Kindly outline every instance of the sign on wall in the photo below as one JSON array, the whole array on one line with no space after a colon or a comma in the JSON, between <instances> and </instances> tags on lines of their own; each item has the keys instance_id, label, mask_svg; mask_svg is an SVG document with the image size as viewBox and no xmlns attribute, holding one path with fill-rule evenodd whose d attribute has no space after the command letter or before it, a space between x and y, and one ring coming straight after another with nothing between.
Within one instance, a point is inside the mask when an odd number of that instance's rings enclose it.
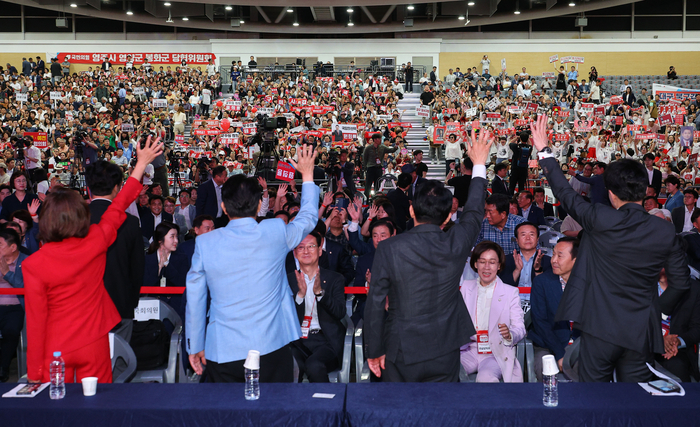
<instances>
[{"instance_id":1,"label":"sign on wall","mask_svg":"<svg viewBox=\"0 0 700 427\"><path fill-rule=\"evenodd\" d=\"M179 64L184 59L189 64L201 64L206 65L210 59L216 59L215 54L209 53L101 53L97 52L93 53L80 53L64 52L57 55L59 63L63 62L67 58L71 64L101 64L106 57L113 65L123 64L127 62L127 56L131 55L131 61L135 64L141 64L146 60L153 65L162 64Z\"/></svg>"}]
</instances>

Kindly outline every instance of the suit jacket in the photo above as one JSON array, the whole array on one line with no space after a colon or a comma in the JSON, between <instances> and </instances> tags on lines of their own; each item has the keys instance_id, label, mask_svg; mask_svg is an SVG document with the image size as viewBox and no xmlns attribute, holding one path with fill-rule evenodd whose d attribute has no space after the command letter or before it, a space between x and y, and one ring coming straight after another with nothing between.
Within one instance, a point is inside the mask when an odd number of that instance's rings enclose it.
<instances>
[{"instance_id":1,"label":"suit jacket","mask_svg":"<svg viewBox=\"0 0 700 427\"><path fill-rule=\"evenodd\" d=\"M497 277L489 314L488 334L492 352L501 370L504 382L523 382L522 369L514 354L517 343L525 337L524 314L521 307L519 293L517 289L503 284ZM462 297L470 314L472 323L476 324L476 316L478 279L463 281L460 291ZM505 344L499 330L498 323L506 324L510 331L512 338L510 346ZM461 347L461 352L470 351L477 352L476 345L465 345ZM472 336L470 340L476 342L476 336Z\"/></svg>"},{"instance_id":2,"label":"suit jacket","mask_svg":"<svg viewBox=\"0 0 700 427\"><path fill-rule=\"evenodd\" d=\"M107 251L107 260L104 273L104 286L122 318L127 319L132 319L140 297L140 289L143 284L144 270L144 261L143 240L139 224L139 219L127 213L125 220L118 230L116 239ZM91 224L98 224L112 202L104 199L95 199L89 205Z\"/></svg>"},{"instance_id":3,"label":"suit jacket","mask_svg":"<svg viewBox=\"0 0 700 427\"><path fill-rule=\"evenodd\" d=\"M556 321L555 316L563 294L560 278L551 271L547 271L533 280L530 299L533 329L529 332L528 336L536 346L548 349L554 354L556 360L563 358L570 339L578 337L579 333L576 329L572 330L568 321Z\"/></svg>"},{"instance_id":4,"label":"suit jacket","mask_svg":"<svg viewBox=\"0 0 700 427\"><path fill-rule=\"evenodd\" d=\"M150 209L146 207L146 208L139 208L139 214L141 222L141 230L143 238L149 241L153 236L155 229L155 218L151 212ZM164 211L161 211L162 221L168 221L173 223L173 216Z\"/></svg>"},{"instance_id":5,"label":"suit jacket","mask_svg":"<svg viewBox=\"0 0 700 427\"><path fill-rule=\"evenodd\" d=\"M545 218L548 217L553 217L555 216L554 211L554 207L551 203L545 202L544 203L544 207L543 209Z\"/></svg>"},{"instance_id":6,"label":"suit jacket","mask_svg":"<svg viewBox=\"0 0 700 427\"><path fill-rule=\"evenodd\" d=\"M189 229L187 225L187 222L184 216L184 215L177 213L174 212L173 217L173 223L179 226L179 233L180 241L184 240L185 235Z\"/></svg>"},{"instance_id":7,"label":"suit jacket","mask_svg":"<svg viewBox=\"0 0 700 427\"><path fill-rule=\"evenodd\" d=\"M541 225L546 225L545 216L544 211L533 203L532 203L526 220L533 223L538 226ZM518 208L520 217L522 215L522 209Z\"/></svg>"},{"instance_id":8,"label":"suit jacket","mask_svg":"<svg viewBox=\"0 0 700 427\"><path fill-rule=\"evenodd\" d=\"M171 256L168 266L165 266L159 273L157 252L145 255L145 264L143 282L145 286L160 286L160 281L161 277L166 277L166 286L178 286L179 283L184 285L185 279L183 278L177 278L176 275L183 272L172 262L174 253Z\"/></svg>"},{"instance_id":9,"label":"suit jacket","mask_svg":"<svg viewBox=\"0 0 700 427\"><path fill-rule=\"evenodd\" d=\"M696 231L683 235L683 237L686 247L686 251L688 258L689 265L696 269L700 271L700 234Z\"/></svg>"},{"instance_id":10,"label":"suit jacket","mask_svg":"<svg viewBox=\"0 0 700 427\"><path fill-rule=\"evenodd\" d=\"M120 322L121 318L103 284L103 279L108 249L114 243L119 228L126 217L125 209L138 197L142 184L133 178L129 178L98 224L91 225L87 236L81 238L75 237L45 244L40 250L25 260L22 265L25 288L27 338L28 342L27 361L27 375L30 380L49 381L49 366L54 349L69 353L106 337L111 329ZM107 378L99 378L103 383Z\"/></svg>"},{"instance_id":11,"label":"suit jacket","mask_svg":"<svg viewBox=\"0 0 700 427\"><path fill-rule=\"evenodd\" d=\"M459 349L463 345L468 343L475 330L463 300L459 295L459 283L467 260L479 234L484 213L484 194L487 183L486 179L473 177L470 186L469 197L459 223L445 233L437 225L427 224L419 225L404 233L381 242L375 253L376 266L372 267L372 278L364 316L369 359L384 355L390 361L395 361L400 348L406 364L426 362ZM385 311L385 299L389 296L388 317Z\"/></svg>"},{"instance_id":12,"label":"suit jacket","mask_svg":"<svg viewBox=\"0 0 700 427\"><path fill-rule=\"evenodd\" d=\"M344 338L346 331L346 326L341 323L346 314L344 287L344 278L339 274L335 272L321 268L321 286L325 293L321 299L316 302L318 321L324 335L328 340L338 360L342 365L343 347ZM286 276L292 293L294 299L299 291L296 275L293 273ZM300 304L295 304L299 326L302 323L305 312L305 300Z\"/></svg>"},{"instance_id":13,"label":"suit jacket","mask_svg":"<svg viewBox=\"0 0 700 427\"><path fill-rule=\"evenodd\" d=\"M188 354L194 354L204 350L208 360L223 363L245 359L250 349L256 349L263 355L271 353L299 338L301 333L294 302L284 269L285 258L314 228L318 221L319 188L311 182L302 184L301 208L294 220L288 224L279 219L266 220L259 223L253 218L243 218L230 221L226 226L197 237L191 266L187 278L186 335ZM207 310L207 296L211 293L211 306ZM205 324L209 310L209 324Z\"/></svg>"},{"instance_id":14,"label":"suit jacket","mask_svg":"<svg viewBox=\"0 0 700 427\"><path fill-rule=\"evenodd\" d=\"M186 286L186 277L191 265L192 259L194 252L196 239L191 239L178 244L177 250L171 254L170 262L167 268L170 272L168 279L172 281L173 286L179 286L183 287Z\"/></svg>"},{"instance_id":15,"label":"suit jacket","mask_svg":"<svg viewBox=\"0 0 700 427\"><path fill-rule=\"evenodd\" d=\"M354 286L358 287L365 286L366 281L365 277L367 270L371 271L373 264L375 252L371 252L366 254L359 257L357 261L356 268L356 273L354 281ZM362 295L356 296L360 298L365 297Z\"/></svg>"},{"instance_id":16,"label":"suit jacket","mask_svg":"<svg viewBox=\"0 0 700 427\"><path fill-rule=\"evenodd\" d=\"M661 313L670 313L678 300L689 287L689 272L680 239L676 235L672 224L655 216L648 215L640 204L627 203L617 209L601 204L588 203L572 189L554 158L544 158L540 163L555 195L575 221L579 223L585 232L579 248L577 259L560 304L555 320L572 320L577 323L576 328L610 343L642 353L650 349L656 353L663 353L664 349L660 323ZM659 298L657 289L658 275L665 266L669 284L667 291Z\"/></svg>"},{"instance_id":17,"label":"suit jacket","mask_svg":"<svg viewBox=\"0 0 700 427\"><path fill-rule=\"evenodd\" d=\"M348 161L341 169L348 191L353 195L355 194L356 190L354 179L354 175L355 167L354 163ZM340 174L338 174L338 185L340 185L339 178L340 180ZM343 188L336 188L335 192L336 191Z\"/></svg>"},{"instance_id":18,"label":"suit jacket","mask_svg":"<svg viewBox=\"0 0 700 427\"><path fill-rule=\"evenodd\" d=\"M319 260L319 265L322 269L326 269L341 274L345 279L345 284L348 285L355 279L355 271L350 253L339 243L325 239L325 248ZM285 270L287 275L292 274L297 268L293 251L289 251L285 261Z\"/></svg>"},{"instance_id":19,"label":"suit jacket","mask_svg":"<svg viewBox=\"0 0 700 427\"><path fill-rule=\"evenodd\" d=\"M674 225L676 233L682 233L685 220L685 213L687 209L684 204L683 206L675 208L673 210L671 213L672 221Z\"/></svg>"},{"instance_id":20,"label":"suit jacket","mask_svg":"<svg viewBox=\"0 0 700 427\"><path fill-rule=\"evenodd\" d=\"M589 195L591 202L595 204L598 203L608 205L610 205L608 194L604 183L602 174L600 175L593 175L590 177L585 177L581 175L576 175L573 179L577 179L582 182L590 185L590 195Z\"/></svg>"},{"instance_id":21,"label":"suit jacket","mask_svg":"<svg viewBox=\"0 0 700 427\"><path fill-rule=\"evenodd\" d=\"M406 223L410 218L409 208L410 206L410 200L406 192L400 189L395 189L387 192L387 197L394 207L397 228L403 232L406 228Z\"/></svg>"},{"instance_id":22,"label":"suit jacket","mask_svg":"<svg viewBox=\"0 0 700 427\"><path fill-rule=\"evenodd\" d=\"M204 214L209 215L216 219L219 207L214 181L210 179L197 188L197 199L195 203L196 209L196 216Z\"/></svg>"},{"instance_id":23,"label":"suit jacket","mask_svg":"<svg viewBox=\"0 0 700 427\"><path fill-rule=\"evenodd\" d=\"M657 195L660 194L660 190L662 185L663 180L661 171L657 169L653 170L651 186L655 189Z\"/></svg>"},{"instance_id":24,"label":"suit jacket","mask_svg":"<svg viewBox=\"0 0 700 427\"><path fill-rule=\"evenodd\" d=\"M415 184L415 188L417 189L422 183L427 181L427 179L421 177L417 177ZM413 199L414 191L413 186L412 184L408 189L407 194L407 195L412 202Z\"/></svg>"},{"instance_id":25,"label":"suit jacket","mask_svg":"<svg viewBox=\"0 0 700 427\"><path fill-rule=\"evenodd\" d=\"M670 333L675 334L682 338L686 345L686 349L679 349L679 353L685 351L689 357L694 375L698 376L697 352L695 351L695 347L700 341L700 282L692 279L690 288L671 313L670 322Z\"/></svg>"},{"instance_id":26,"label":"suit jacket","mask_svg":"<svg viewBox=\"0 0 700 427\"><path fill-rule=\"evenodd\" d=\"M175 214L180 214L184 216L183 211L187 211L189 215L187 222L186 220L186 225L188 230L194 227L192 226L193 221L197 215L196 207L193 205L188 205L187 207L183 209L183 208L179 206L175 208Z\"/></svg>"},{"instance_id":27,"label":"suit jacket","mask_svg":"<svg viewBox=\"0 0 700 427\"><path fill-rule=\"evenodd\" d=\"M506 185L504 181L497 175L496 175L492 181L491 185L492 193L493 194L504 194L510 196L510 194Z\"/></svg>"},{"instance_id":28,"label":"suit jacket","mask_svg":"<svg viewBox=\"0 0 700 427\"><path fill-rule=\"evenodd\" d=\"M518 287L519 277L517 281L513 279L513 273L515 270L515 264L512 252L511 254L506 254L505 265L503 269L499 275L500 279L505 283L512 286ZM543 254L541 265L544 271L543 273L551 270L551 257ZM531 279L533 283L536 276L534 269L534 260L531 270Z\"/></svg>"}]
</instances>

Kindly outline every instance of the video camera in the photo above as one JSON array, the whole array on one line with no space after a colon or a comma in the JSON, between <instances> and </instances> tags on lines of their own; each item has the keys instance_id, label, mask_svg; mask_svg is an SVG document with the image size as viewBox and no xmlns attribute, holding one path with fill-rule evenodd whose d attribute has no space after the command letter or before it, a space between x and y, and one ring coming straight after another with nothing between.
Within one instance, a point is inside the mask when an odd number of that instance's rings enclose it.
<instances>
[{"instance_id":1,"label":"video camera","mask_svg":"<svg viewBox=\"0 0 700 427\"><path fill-rule=\"evenodd\" d=\"M273 152L278 139L276 136L276 128L283 128L287 126L287 121L285 117L268 117L263 114L258 114L256 118L257 120L257 130L255 135L248 141L247 146L251 146L254 144L258 144L263 155L269 155Z\"/></svg>"}]
</instances>

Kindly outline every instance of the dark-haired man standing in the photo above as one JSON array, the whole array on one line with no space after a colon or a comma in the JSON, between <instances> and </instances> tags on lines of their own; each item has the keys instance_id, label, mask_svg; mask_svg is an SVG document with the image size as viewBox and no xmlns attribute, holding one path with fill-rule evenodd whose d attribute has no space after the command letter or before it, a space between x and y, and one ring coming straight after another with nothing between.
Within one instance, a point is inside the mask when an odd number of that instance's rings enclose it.
<instances>
[{"instance_id":1,"label":"dark-haired man standing","mask_svg":"<svg viewBox=\"0 0 700 427\"><path fill-rule=\"evenodd\" d=\"M197 188L198 196L196 203L196 215L208 215L215 218L215 226L218 228L226 225L227 220L222 208L222 198L221 193L223 184L226 182L228 174L224 166L217 166L212 169L212 178L201 185Z\"/></svg>"},{"instance_id":2,"label":"dark-haired man standing","mask_svg":"<svg viewBox=\"0 0 700 427\"><path fill-rule=\"evenodd\" d=\"M376 248L364 317L370 370L377 376L391 382L418 382L429 381L456 382L459 376L460 358L460 347L468 342L475 331L465 304L459 293L459 283L466 261L479 233L484 212L483 198L487 183L485 166L494 137L484 132L477 139L473 131L469 155L474 164L468 199L459 222L446 233L439 228L449 220L453 196L439 181L428 181L417 187L410 213L415 225L410 231L381 242ZM388 295L388 317L385 310Z\"/></svg>"},{"instance_id":3,"label":"dark-haired man standing","mask_svg":"<svg viewBox=\"0 0 700 427\"><path fill-rule=\"evenodd\" d=\"M137 307L143 282L145 260L143 248L144 244L138 218L127 213L126 218L118 230L116 239L107 252L107 261L104 274L104 285L123 320L112 330L121 336L129 343L133 328L134 309ZM87 167L85 178L91 197L91 201L89 205L91 225L99 223L103 215L109 207L121 188L123 180L123 174L118 165L105 161L99 161Z\"/></svg>"},{"instance_id":4,"label":"dark-haired man standing","mask_svg":"<svg viewBox=\"0 0 700 427\"><path fill-rule=\"evenodd\" d=\"M186 337L190 363L197 374L201 375L206 364L208 380L212 382L245 382L243 363L250 349L260 351L260 382L293 382L293 358L289 343L298 339L301 333L292 295L285 272L284 263L288 252L297 247L304 237L314 229L318 220L319 189L313 182L313 171L316 152L309 144L298 151L298 164L293 163L303 180L301 208L289 225L278 219L265 220L259 223L255 219L262 203L262 187L257 179L238 174L225 182L221 191L224 212L230 221L227 226L197 237L191 267L187 276ZM212 295L207 326L207 294Z\"/></svg>"},{"instance_id":5,"label":"dark-haired man standing","mask_svg":"<svg viewBox=\"0 0 700 427\"><path fill-rule=\"evenodd\" d=\"M653 363L653 353L664 353L661 319L671 313L677 301L690 286L689 273L683 248L671 223L647 214L642 205L649 182L647 171L639 162L627 159L616 161L608 166L603 176L611 207L600 203L594 204L587 202L570 187L549 147L546 133L547 117L541 114L536 124L531 125L535 149L539 151L540 164L555 194L571 217L580 224L584 231L576 263L568 281L557 312L556 321L574 321L574 327L582 331L579 361L579 378L585 382L610 382L615 371L617 380L623 382L647 382L653 377L645 363ZM668 288L659 298L657 282L662 268L666 269Z\"/></svg>"}]
</instances>

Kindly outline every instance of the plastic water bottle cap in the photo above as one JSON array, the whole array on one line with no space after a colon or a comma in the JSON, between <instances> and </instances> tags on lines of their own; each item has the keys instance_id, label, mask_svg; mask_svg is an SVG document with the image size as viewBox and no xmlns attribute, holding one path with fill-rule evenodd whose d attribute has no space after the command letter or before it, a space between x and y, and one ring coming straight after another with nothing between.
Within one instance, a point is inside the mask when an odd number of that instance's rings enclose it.
<instances>
[{"instance_id":1,"label":"plastic water bottle cap","mask_svg":"<svg viewBox=\"0 0 700 427\"><path fill-rule=\"evenodd\" d=\"M59 357L61 356L61 352L59 351L57 351L53 353L54 358L55 357Z\"/></svg>"}]
</instances>

